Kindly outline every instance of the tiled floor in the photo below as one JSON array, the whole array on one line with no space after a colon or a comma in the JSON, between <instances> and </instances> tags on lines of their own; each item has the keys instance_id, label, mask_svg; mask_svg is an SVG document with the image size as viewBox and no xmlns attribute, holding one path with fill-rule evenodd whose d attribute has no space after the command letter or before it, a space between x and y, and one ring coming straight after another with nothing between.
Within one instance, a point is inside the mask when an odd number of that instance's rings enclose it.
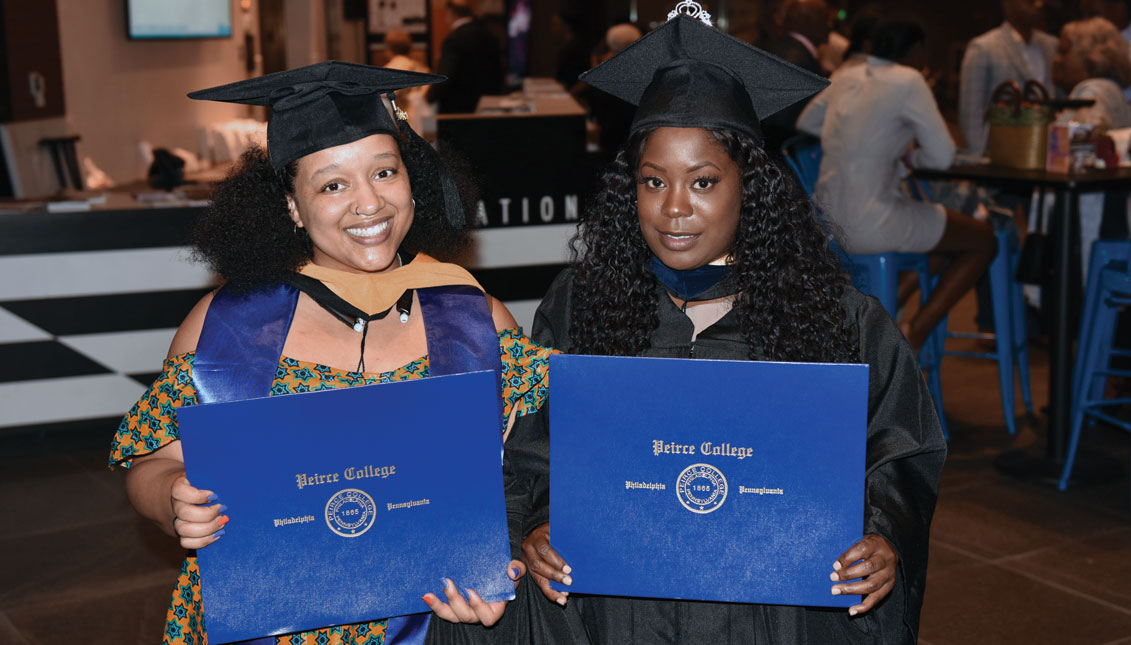
<instances>
[{"instance_id":1,"label":"tiled floor","mask_svg":"<svg viewBox=\"0 0 1131 645\"><path fill-rule=\"evenodd\" d=\"M1039 455L1044 433L1026 425L1014 440L1003 429L993 363L949 357L944 365L944 390L952 439L933 528L926 600L922 617L921 642L933 645L982 643L1131 644L1131 519L1127 473L1128 436L1113 430L1096 431L1090 443L1117 457L1118 477L1105 484L1077 486L1062 495L1046 482L1013 480L993 470L993 459L1006 448L1026 448ZM0 497L7 521L0 524L0 643L16 645L70 643L154 643L160 640L165 608L182 554L174 541L136 517L125 498L123 473L107 471L105 464L110 428L66 437L0 438ZM1032 370L1037 408L1045 404L1048 365L1042 352L1035 349ZM969 298L952 318L952 325L971 318Z\"/></svg>"}]
</instances>

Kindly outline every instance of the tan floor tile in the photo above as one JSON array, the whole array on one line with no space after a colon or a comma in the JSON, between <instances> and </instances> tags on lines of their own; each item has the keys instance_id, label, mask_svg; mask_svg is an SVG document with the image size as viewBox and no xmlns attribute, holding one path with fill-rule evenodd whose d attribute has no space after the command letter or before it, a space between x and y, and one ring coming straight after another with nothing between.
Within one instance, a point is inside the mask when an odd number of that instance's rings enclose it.
<instances>
[{"instance_id":1,"label":"tan floor tile","mask_svg":"<svg viewBox=\"0 0 1131 645\"><path fill-rule=\"evenodd\" d=\"M0 566L5 582L0 587L0 611L51 599L66 598L77 601L99 597L108 589L120 588L124 584L134 585L138 579L151 584L163 580L166 598L173 588L184 552L174 539L160 532L154 525L134 515L126 520L43 534L33 539L11 538L0 540Z\"/></svg>"},{"instance_id":2,"label":"tan floor tile","mask_svg":"<svg viewBox=\"0 0 1131 645\"><path fill-rule=\"evenodd\" d=\"M100 469L88 459L65 455L60 457L4 460L5 467L0 470L0 499L10 500L19 511L18 521L0 523L0 541L20 537L32 537L55 531L69 529L112 520L125 521L136 515L126 499L123 474Z\"/></svg>"},{"instance_id":3,"label":"tan floor tile","mask_svg":"<svg viewBox=\"0 0 1131 645\"><path fill-rule=\"evenodd\" d=\"M126 592L117 592L110 586L99 596L79 600L47 601L14 609L8 612L11 623L30 645L53 645L63 643L82 643L86 645L121 645L135 643L148 645L160 642L169 595L169 585L153 585L147 588L134 589Z\"/></svg>"},{"instance_id":4,"label":"tan floor tile","mask_svg":"<svg viewBox=\"0 0 1131 645\"><path fill-rule=\"evenodd\" d=\"M973 643L1023 643L1027 645L1102 644L1131 635L1131 609L1120 610L992 565L984 565L954 571L932 579L922 617L921 637L934 645L967 645Z\"/></svg>"},{"instance_id":5,"label":"tan floor tile","mask_svg":"<svg viewBox=\"0 0 1131 645\"><path fill-rule=\"evenodd\" d=\"M1024 573L1037 574L1061 585L1096 597L1131 610L1131 590L1126 583L1131 577L1131 528L1125 528L1103 535L1080 540L1039 552L1023 558L1001 563L1004 567Z\"/></svg>"},{"instance_id":6,"label":"tan floor tile","mask_svg":"<svg viewBox=\"0 0 1131 645\"><path fill-rule=\"evenodd\" d=\"M935 514L932 529L933 537L983 557L994 558L1015 555L1110 531L1126 525L1119 519L1080 508L1070 498L1060 494L1053 488L1036 484L1021 483L999 477L986 480L983 485L968 488L942 497Z\"/></svg>"},{"instance_id":7,"label":"tan floor tile","mask_svg":"<svg viewBox=\"0 0 1131 645\"><path fill-rule=\"evenodd\" d=\"M950 547L936 538L931 540L928 568L928 598L930 593L931 579L957 570L985 564L985 560L968 553L961 549Z\"/></svg>"}]
</instances>

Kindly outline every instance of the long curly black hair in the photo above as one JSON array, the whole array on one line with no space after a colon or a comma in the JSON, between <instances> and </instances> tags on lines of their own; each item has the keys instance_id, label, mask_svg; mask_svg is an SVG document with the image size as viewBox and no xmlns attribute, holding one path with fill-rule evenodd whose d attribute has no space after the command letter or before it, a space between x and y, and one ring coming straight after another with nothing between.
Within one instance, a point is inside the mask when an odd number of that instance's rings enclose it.
<instances>
[{"instance_id":1,"label":"long curly black hair","mask_svg":"<svg viewBox=\"0 0 1131 645\"><path fill-rule=\"evenodd\" d=\"M213 192L210 205L197 221L192 236L194 256L222 276L232 288L243 292L278 282L312 259L312 241L303 229L296 229L289 215L287 197L293 195L297 161L276 172L263 149L254 147L243 154L227 177ZM423 252L443 260L457 255L468 243L467 220L468 207L466 185L461 185L464 202L464 222L454 227L446 216L440 178L439 156L417 137L400 138L394 135L410 180L412 196L416 203L414 221L399 249L407 254Z\"/></svg>"},{"instance_id":2,"label":"long curly black hair","mask_svg":"<svg viewBox=\"0 0 1131 645\"><path fill-rule=\"evenodd\" d=\"M847 362L857 355L856 341L847 327L841 298L849 283L834 252L829 249L826 230L792 178L749 136L735 131L711 129L712 134L738 165L743 179L741 215L729 258L739 291L735 305L751 360ZM574 303L569 324L572 352L609 355L640 355L660 321L654 295L657 282L646 266L652 254L641 232L635 203L638 166L650 129L633 134L602 175L602 186L572 242L575 258Z\"/></svg>"}]
</instances>

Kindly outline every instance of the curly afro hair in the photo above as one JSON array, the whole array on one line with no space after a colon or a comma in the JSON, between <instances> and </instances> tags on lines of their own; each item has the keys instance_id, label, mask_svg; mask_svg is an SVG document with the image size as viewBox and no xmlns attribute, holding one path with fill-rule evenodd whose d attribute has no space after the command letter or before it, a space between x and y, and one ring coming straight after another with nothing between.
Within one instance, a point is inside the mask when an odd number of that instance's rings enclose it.
<instances>
[{"instance_id":1,"label":"curly afro hair","mask_svg":"<svg viewBox=\"0 0 1131 645\"><path fill-rule=\"evenodd\" d=\"M735 306L751 360L846 362L857 355L856 341L847 327L841 297L849 285L835 253L829 249L826 230L792 178L750 136L729 130L709 130L739 166L743 181L740 219L729 258L739 291ZM603 174L602 186L572 242L575 258L574 304L569 325L571 341L577 353L632 356L642 354L660 321L653 293L657 282L646 266L652 254L641 233L635 203L638 164L651 129L633 134Z\"/></svg>"},{"instance_id":2,"label":"curly afro hair","mask_svg":"<svg viewBox=\"0 0 1131 645\"><path fill-rule=\"evenodd\" d=\"M287 197L293 194L297 162L276 172L263 149L256 147L245 152L228 176L213 192L210 205L197 221L192 236L194 256L222 276L233 289L245 291L278 282L311 260L314 246L303 229L296 230L289 215ZM438 154L418 137L411 137L396 141L410 180L412 196L416 203L413 223L399 250L411 255L420 251L444 260L457 255L468 244L466 198L463 221L457 226L452 226L445 213Z\"/></svg>"}]
</instances>

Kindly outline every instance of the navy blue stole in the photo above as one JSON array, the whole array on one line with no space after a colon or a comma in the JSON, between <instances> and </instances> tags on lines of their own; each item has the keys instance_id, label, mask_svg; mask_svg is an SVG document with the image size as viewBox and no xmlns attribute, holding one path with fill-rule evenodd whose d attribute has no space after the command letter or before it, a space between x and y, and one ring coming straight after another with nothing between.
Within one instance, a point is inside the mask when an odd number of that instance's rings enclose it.
<instances>
[{"instance_id":1,"label":"navy blue stole","mask_svg":"<svg viewBox=\"0 0 1131 645\"><path fill-rule=\"evenodd\" d=\"M217 291L209 307L197 345L193 366L193 379L199 402L210 403L250 399L269 395L297 304L299 291L293 286L280 284L246 294L238 294L225 287ZM429 355L429 375L436 376L484 370L494 370L499 388L500 421L502 420L501 365L497 332L484 293L472 286L456 285L418 289ZM388 618L385 637L387 645L423 645L430 613ZM247 643L274 643L274 637Z\"/></svg>"}]
</instances>

